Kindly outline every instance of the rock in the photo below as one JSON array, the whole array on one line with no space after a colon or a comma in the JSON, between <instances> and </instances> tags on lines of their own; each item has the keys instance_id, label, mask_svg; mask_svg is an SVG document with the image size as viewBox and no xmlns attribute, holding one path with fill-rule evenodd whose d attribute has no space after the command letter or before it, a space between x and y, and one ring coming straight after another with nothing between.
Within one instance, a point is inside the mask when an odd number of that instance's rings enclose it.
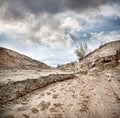
<instances>
[{"instance_id":1,"label":"rock","mask_svg":"<svg viewBox=\"0 0 120 118\"><path fill-rule=\"evenodd\" d=\"M78 67L75 67L76 69L76 72L80 74L87 74L89 75L96 74L103 70L112 68L118 66L120 57L120 41L115 41L117 42L113 42L106 44L99 48L89 54L81 61L79 63L79 69L77 69ZM109 50L109 54L108 52Z\"/></svg>"},{"instance_id":2,"label":"rock","mask_svg":"<svg viewBox=\"0 0 120 118\"><path fill-rule=\"evenodd\" d=\"M35 79L29 79L21 81L14 82L9 84L10 85L6 85L2 87L1 86L0 93L1 93L0 96L1 99L0 104L3 104L7 102L12 101L21 97L34 90L36 90L44 87L50 84L57 82L66 80L71 79L75 77L75 74L50 74L50 75L43 77L42 77ZM40 95L42 95L46 94L44 93L42 94Z\"/></svg>"}]
</instances>

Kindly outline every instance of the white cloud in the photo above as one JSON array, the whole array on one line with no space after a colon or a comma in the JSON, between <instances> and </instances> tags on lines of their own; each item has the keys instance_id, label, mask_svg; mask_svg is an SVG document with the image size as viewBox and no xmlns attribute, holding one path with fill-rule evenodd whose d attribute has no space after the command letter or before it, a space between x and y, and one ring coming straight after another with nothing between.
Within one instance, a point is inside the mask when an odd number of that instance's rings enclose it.
<instances>
[{"instance_id":1,"label":"white cloud","mask_svg":"<svg viewBox=\"0 0 120 118\"><path fill-rule=\"evenodd\" d=\"M52 15L48 14L50 13L38 14L36 17L35 15L28 12L25 18L26 19L15 20L11 21L7 20L0 19L0 33L9 34L12 38L7 37L10 41L12 39L19 43L17 44L24 45L24 48L25 47L29 46L32 51L33 46L35 50L30 52L29 50L26 54L30 54L30 56L40 60L49 64L57 63L58 64L66 63L72 61L76 59L74 52L72 48L72 44L75 41L71 38L70 34L74 35L76 38L80 38L79 36L80 31L81 31L86 34L83 34L83 37L87 38L87 36L86 32L88 31L87 29L91 28L99 19L95 17L98 16L120 16L120 13L116 6L105 5L102 5L97 9L86 11L79 13L75 13L71 11L67 11L64 13L60 13ZM106 42L106 43L110 41L119 40L120 38L120 33L116 31L111 31L107 34L103 32L97 33L92 33L89 45L91 49L94 49L99 46L101 42ZM1 12L3 17L5 15L6 9L3 7ZM37 46L41 48L41 45L46 47L48 49L44 49L40 48L36 49ZM81 42L84 39L80 39ZM39 52L37 51L36 53L36 50L40 50ZM102 20L99 21L102 23ZM52 49L54 50L49 50ZM61 50L63 51L58 51Z\"/></svg>"},{"instance_id":2,"label":"white cloud","mask_svg":"<svg viewBox=\"0 0 120 118\"><path fill-rule=\"evenodd\" d=\"M119 5L115 4L111 5L113 6L107 5L103 5L99 7L99 10L97 14L100 14L104 16L119 16L120 18L120 11L119 13L120 9Z\"/></svg>"},{"instance_id":3,"label":"white cloud","mask_svg":"<svg viewBox=\"0 0 120 118\"><path fill-rule=\"evenodd\" d=\"M120 33L116 31L113 31L107 34L102 31L103 32L97 33L91 33L92 37L91 35L91 40L94 44L98 45L96 44L100 45L104 43L107 43L113 41L120 40Z\"/></svg>"},{"instance_id":4,"label":"white cloud","mask_svg":"<svg viewBox=\"0 0 120 118\"><path fill-rule=\"evenodd\" d=\"M69 48L65 50L61 50L55 51L54 49L53 53L50 53L48 50L46 54L46 51L45 53L41 53L37 56L40 61L47 63L50 65L63 64L73 61L77 60L77 58L75 54L74 53L74 48Z\"/></svg>"},{"instance_id":5,"label":"white cloud","mask_svg":"<svg viewBox=\"0 0 120 118\"><path fill-rule=\"evenodd\" d=\"M84 31L89 27L96 22L96 18L94 18L95 16L100 15L106 16L107 15L116 15L120 16L119 10L117 10L117 5L112 6L108 5L103 5L98 8L99 9L92 11L94 12L86 11L84 12L79 14L71 11L63 13L60 13L55 15L51 15L47 13L42 14L38 14L37 18L35 15L28 12L24 20L16 20L12 22L10 21L5 21L2 19L0 19L0 27L1 25L0 31L1 33L5 33L10 34L13 38L13 39L18 41L19 42L24 45L28 45L32 46L38 44L42 44L48 46L52 48L61 48L70 47L73 41L73 39L71 39L70 34L74 35L75 37L79 37L79 31ZM3 7L1 12L3 17L5 14L5 10L7 10ZM83 25L82 22L84 21L84 22L89 25Z\"/></svg>"},{"instance_id":6,"label":"white cloud","mask_svg":"<svg viewBox=\"0 0 120 118\"><path fill-rule=\"evenodd\" d=\"M72 40L68 34L66 34L60 30L59 29L55 30L54 30L50 27L48 26L50 25L45 25L44 27L43 25L39 31L35 33L36 38L37 36L38 42L53 48L57 48L68 47L71 45L72 41Z\"/></svg>"},{"instance_id":7,"label":"white cloud","mask_svg":"<svg viewBox=\"0 0 120 118\"><path fill-rule=\"evenodd\" d=\"M52 16L48 14L41 14L36 18L33 14L29 14L25 20L21 21L16 21L12 22L0 20L0 26L4 28L2 28L1 27L0 32L6 33L11 35L12 36L14 40L16 40L22 44L26 44L32 46L30 45L38 44L42 44L48 46L52 48L63 48L71 46L71 45L73 41L70 36L70 34L77 36L77 32L81 30L82 28L77 20L77 17L71 18L73 17L64 17L64 14L60 14Z\"/></svg>"},{"instance_id":8,"label":"white cloud","mask_svg":"<svg viewBox=\"0 0 120 118\"><path fill-rule=\"evenodd\" d=\"M62 28L64 30L68 30L68 33L75 34L77 34L75 33L79 31L82 30L82 27L79 22L79 21L76 20L76 18L68 17L61 19L61 24L60 28Z\"/></svg>"}]
</instances>

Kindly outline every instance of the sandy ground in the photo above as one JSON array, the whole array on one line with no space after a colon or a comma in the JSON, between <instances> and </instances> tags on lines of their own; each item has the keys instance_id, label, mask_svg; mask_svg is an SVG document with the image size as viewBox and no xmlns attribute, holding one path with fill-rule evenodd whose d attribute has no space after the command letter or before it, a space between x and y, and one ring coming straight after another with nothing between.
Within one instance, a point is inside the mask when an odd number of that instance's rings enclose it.
<instances>
[{"instance_id":1,"label":"sandy ground","mask_svg":"<svg viewBox=\"0 0 120 118\"><path fill-rule=\"evenodd\" d=\"M71 74L74 72L68 71L64 71L53 69L54 70L50 69L48 70L44 69L42 70L0 70L0 82L5 82L6 81L7 83L7 79L9 81L15 81L13 82L18 81L20 81L28 79L35 79L41 77L46 76L50 74Z\"/></svg>"},{"instance_id":2,"label":"sandy ground","mask_svg":"<svg viewBox=\"0 0 120 118\"><path fill-rule=\"evenodd\" d=\"M113 78L111 81L108 75L104 79L103 76L89 76L85 75L83 76L78 75L80 76L73 79L60 82L54 83L43 88L34 91L21 98L17 99L17 100L5 105L4 107L7 108L6 114L3 115L8 116L5 118L10 118L14 116L14 118L119 118L120 116L120 102L117 95L119 95L120 86L117 82L116 78ZM110 84L114 83L114 85L113 86ZM118 87L119 88L114 88L114 86ZM101 75L103 75L102 72Z\"/></svg>"}]
</instances>

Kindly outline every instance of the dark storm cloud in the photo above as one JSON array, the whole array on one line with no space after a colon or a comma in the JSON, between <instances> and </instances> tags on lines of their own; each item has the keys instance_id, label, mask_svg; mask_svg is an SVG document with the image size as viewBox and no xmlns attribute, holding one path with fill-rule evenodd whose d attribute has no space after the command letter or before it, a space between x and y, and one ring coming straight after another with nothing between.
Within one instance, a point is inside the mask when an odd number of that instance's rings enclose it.
<instances>
[{"instance_id":1,"label":"dark storm cloud","mask_svg":"<svg viewBox=\"0 0 120 118\"><path fill-rule=\"evenodd\" d=\"M95 8L101 5L106 4L116 3L119 4L120 2L120 0L65 0L66 6L67 7L69 8L67 9L74 10L85 10L89 8Z\"/></svg>"},{"instance_id":2,"label":"dark storm cloud","mask_svg":"<svg viewBox=\"0 0 120 118\"><path fill-rule=\"evenodd\" d=\"M45 12L53 13L62 12L60 11L64 10L64 1L62 0L23 0L23 1L28 9L32 12L34 13Z\"/></svg>"},{"instance_id":3,"label":"dark storm cloud","mask_svg":"<svg viewBox=\"0 0 120 118\"><path fill-rule=\"evenodd\" d=\"M103 4L108 4L115 3L120 4L120 0L0 0L0 7L6 5L6 9L7 9L5 13L6 13L7 18L11 17L10 16L14 18L22 18L24 17L26 12L29 12L37 15L39 13L43 13L45 12L53 14L56 13L63 12L67 10L81 11L85 10L89 8L94 8L99 6Z\"/></svg>"},{"instance_id":4,"label":"dark storm cloud","mask_svg":"<svg viewBox=\"0 0 120 118\"><path fill-rule=\"evenodd\" d=\"M64 3L64 1L62 0L0 0L0 7L5 7L6 11L5 12L5 17L7 16L8 18L11 14L11 17L16 18L18 17L19 19L20 17L22 18L27 15L24 13L32 13L36 15L40 14L38 13L42 13L46 12L52 14L54 14L65 10Z\"/></svg>"},{"instance_id":5,"label":"dark storm cloud","mask_svg":"<svg viewBox=\"0 0 120 118\"><path fill-rule=\"evenodd\" d=\"M7 20L9 20L13 19L11 20L15 19L24 18L26 14L27 9L25 7L23 3L24 2L22 2L18 0L8 0L10 1L4 0L0 0L0 17Z\"/></svg>"}]
</instances>

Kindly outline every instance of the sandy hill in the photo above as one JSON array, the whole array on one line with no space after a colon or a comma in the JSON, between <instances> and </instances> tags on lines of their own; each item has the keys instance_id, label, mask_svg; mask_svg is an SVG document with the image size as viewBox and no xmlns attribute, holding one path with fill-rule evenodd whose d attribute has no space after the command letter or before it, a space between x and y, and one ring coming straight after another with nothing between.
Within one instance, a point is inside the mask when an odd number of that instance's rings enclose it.
<instances>
[{"instance_id":1,"label":"sandy hill","mask_svg":"<svg viewBox=\"0 0 120 118\"><path fill-rule=\"evenodd\" d=\"M12 50L1 47L0 48L0 69L38 69L36 68L41 69L39 68L43 69L47 69L50 68L50 67L43 63L36 60L32 59L31 58L24 55L18 53Z\"/></svg>"},{"instance_id":2,"label":"sandy hill","mask_svg":"<svg viewBox=\"0 0 120 118\"><path fill-rule=\"evenodd\" d=\"M10 70L1 71L0 76L0 114L1 118L120 118L120 41L114 41L116 42L111 42L102 46L88 55L80 62L76 62L71 64L65 65L59 71L58 69L41 71L35 70L34 71L30 70L18 71L20 70L14 71L8 71ZM23 77L24 74L24 79L19 79ZM69 71L73 69L75 71ZM9 79L14 81L8 81Z\"/></svg>"},{"instance_id":3,"label":"sandy hill","mask_svg":"<svg viewBox=\"0 0 120 118\"><path fill-rule=\"evenodd\" d=\"M119 65L120 61L119 58L120 60L120 41L115 41L111 42L101 46L97 49L85 56L85 58L84 58L79 62L74 62L59 66L58 69L64 70L68 69L67 70L77 71L76 72L82 73L82 72L87 74L89 72L93 70L94 71L103 70L103 69L115 67Z\"/></svg>"},{"instance_id":4,"label":"sandy hill","mask_svg":"<svg viewBox=\"0 0 120 118\"><path fill-rule=\"evenodd\" d=\"M103 70L110 69L110 68L113 69L115 67L120 66L120 41L113 41L115 42L111 42L104 45L94 51L89 54L82 60L80 61L82 62L79 62L76 68L77 68L78 72L82 72L87 74L91 73L90 72L94 74L96 71L96 73Z\"/></svg>"}]
</instances>

